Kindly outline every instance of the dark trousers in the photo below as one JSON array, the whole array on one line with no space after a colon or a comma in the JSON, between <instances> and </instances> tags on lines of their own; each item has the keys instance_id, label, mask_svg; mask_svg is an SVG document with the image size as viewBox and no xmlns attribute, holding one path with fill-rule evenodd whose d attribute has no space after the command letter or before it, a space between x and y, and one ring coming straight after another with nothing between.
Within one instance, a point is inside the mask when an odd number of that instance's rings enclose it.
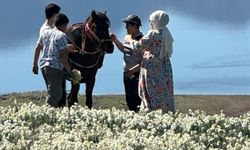
<instances>
[{"instance_id":1,"label":"dark trousers","mask_svg":"<svg viewBox=\"0 0 250 150\"><path fill-rule=\"evenodd\" d=\"M61 107L63 104L62 100L64 92L63 86L66 86L64 85L63 84L63 71L52 68L48 66L41 68L42 74L46 84L48 95L46 102L51 106L54 107Z\"/></svg>"},{"instance_id":2,"label":"dark trousers","mask_svg":"<svg viewBox=\"0 0 250 150\"><path fill-rule=\"evenodd\" d=\"M138 94L138 87L139 75L139 71L138 73L134 73L134 76L132 77L127 77L124 72L123 78L125 91L127 105L130 111L131 110L137 112L139 111L139 107L141 103L141 100Z\"/></svg>"}]
</instances>

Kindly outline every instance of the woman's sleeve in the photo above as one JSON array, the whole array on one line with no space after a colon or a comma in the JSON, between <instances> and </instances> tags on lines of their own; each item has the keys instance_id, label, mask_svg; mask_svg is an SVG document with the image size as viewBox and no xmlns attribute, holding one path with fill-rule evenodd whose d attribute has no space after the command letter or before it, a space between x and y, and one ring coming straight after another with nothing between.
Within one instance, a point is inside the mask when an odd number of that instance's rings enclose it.
<instances>
[{"instance_id":1,"label":"woman's sleeve","mask_svg":"<svg viewBox=\"0 0 250 150\"><path fill-rule=\"evenodd\" d=\"M147 48L151 46L152 42L152 38L153 34L151 29L149 32L148 30L148 33L142 37L139 41L134 40L130 43L133 50L144 50L142 49Z\"/></svg>"}]
</instances>

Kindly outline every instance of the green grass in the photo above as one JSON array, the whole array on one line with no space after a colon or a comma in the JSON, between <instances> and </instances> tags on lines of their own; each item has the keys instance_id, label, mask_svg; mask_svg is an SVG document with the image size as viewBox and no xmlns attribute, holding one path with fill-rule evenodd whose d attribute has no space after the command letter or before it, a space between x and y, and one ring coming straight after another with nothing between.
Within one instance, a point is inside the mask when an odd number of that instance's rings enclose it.
<instances>
[{"instance_id":1,"label":"green grass","mask_svg":"<svg viewBox=\"0 0 250 150\"><path fill-rule=\"evenodd\" d=\"M226 95L175 95L175 100L176 108L179 112L186 113L189 109L194 110L200 109L208 113L206 114L217 114L221 112L221 109L227 116L238 116L250 111L250 96L244 95L230 95L232 96ZM17 103L27 103L32 102L40 106L45 104L46 92L42 91L32 91L34 92L12 93L0 95L0 105L5 107L14 105L16 100ZM93 95L93 109L111 109L113 106L114 108L128 110L124 95L97 95L99 96ZM85 95L79 95L79 103L81 106L85 106Z\"/></svg>"},{"instance_id":2,"label":"green grass","mask_svg":"<svg viewBox=\"0 0 250 150\"><path fill-rule=\"evenodd\" d=\"M14 105L16 103L27 103L32 102L35 104L40 106L45 104L46 96L46 92L42 91L35 91L33 92L13 93L8 94L0 95L0 106L4 106L5 107ZM127 109L127 105L126 104L124 95L97 95L99 96L93 95L93 108L97 109L101 109L101 108L105 109L109 109L113 107L115 107L118 109ZM86 100L85 95L79 95L78 99L81 106L85 106L85 102Z\"/></svg>"}]
</instances>

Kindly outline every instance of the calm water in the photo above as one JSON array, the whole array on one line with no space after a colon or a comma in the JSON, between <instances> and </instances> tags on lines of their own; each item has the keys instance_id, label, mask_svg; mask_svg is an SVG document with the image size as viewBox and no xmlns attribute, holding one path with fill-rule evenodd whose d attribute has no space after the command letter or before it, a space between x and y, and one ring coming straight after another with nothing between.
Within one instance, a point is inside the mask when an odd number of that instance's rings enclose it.
<instances>
[{"instance_id":1,"label":"calm water","mask_svg":"<svg viewBox=\"0 0 250 150\"><path fill-rule=\"evenodd\" d=\"M83 22L92 9L103 11L106 10L111 21L111 31L117 33L121 41L126 31L121 19L130 14L135 14L140 15L144 23L141 29L144 33L149 29L148 17L150 13L157 9L162 9L167 11L170 16L169 28L175 40L174 45L174 53L172 59L175 90L176 94L250 94L250 13L248 9L250 2L243 0L236 2L230 2L227 0L203 2L196 0L190 0L189 3L178 0L174 2L161 0L156 3L149 0L138 0L133 6L126 2L118 2L114 0L105 3L96 0L90 1L77 0L73 3L65 0L54 1L62 7L62 11L68 15L71 23L79 22ZM38 31L44 19L43 9L48 0L37 2L30 0L25 1L3 0L0 9L0 17L2 18L0 32L0 93L18 92L40 90L45 90L45 86L40 71L38 75L33 75L31 71L35 43L38 36ZM103 67L98 71L94 94L119 94L124 93L122 78L122 54L116 49L114 53L106 55ZM81 93L83 93L85 85L81 85ZM14 11L9 13L10 7L14 7Z\"/></svg>"}]
</instances>

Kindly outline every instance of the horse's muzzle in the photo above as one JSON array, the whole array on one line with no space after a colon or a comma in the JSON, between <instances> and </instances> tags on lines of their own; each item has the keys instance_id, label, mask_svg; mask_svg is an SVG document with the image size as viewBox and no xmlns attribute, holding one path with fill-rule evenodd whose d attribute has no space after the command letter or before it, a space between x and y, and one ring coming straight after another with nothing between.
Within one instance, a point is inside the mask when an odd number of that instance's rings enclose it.
<instances>
[{"instance_id":1,"label":"horse's muzzle","mask_svg":"<svg viewBox=\"0 0 250 150\"><path fill-rule=\"evenodd\" d=\"M105 51L105 52L110 54L113 53L114 49L114 45L112 39L110 38L108 39L102 39L102 47Z\"/></svg>"}]
</instances>

